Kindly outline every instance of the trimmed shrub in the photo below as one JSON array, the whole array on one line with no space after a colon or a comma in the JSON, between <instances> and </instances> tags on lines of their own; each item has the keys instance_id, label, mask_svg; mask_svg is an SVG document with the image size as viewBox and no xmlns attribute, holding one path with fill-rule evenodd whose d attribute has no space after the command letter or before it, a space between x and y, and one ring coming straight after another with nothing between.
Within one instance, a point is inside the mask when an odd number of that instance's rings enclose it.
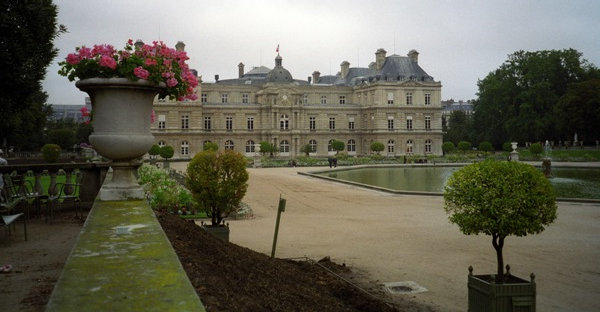
<instances>
[{"instance_id":1,"label":"trimmed shrub","mask_svg":"<svg viewBox=\"0 0 600 312\"><path fill-rule=\"evenodd\" d=\"M59 159L61 152L61 148L59 145L55 144L47 144L42 147L42 154L44 161L48 162L49 163L55 163Z\"/></svg>"}]
</instances>

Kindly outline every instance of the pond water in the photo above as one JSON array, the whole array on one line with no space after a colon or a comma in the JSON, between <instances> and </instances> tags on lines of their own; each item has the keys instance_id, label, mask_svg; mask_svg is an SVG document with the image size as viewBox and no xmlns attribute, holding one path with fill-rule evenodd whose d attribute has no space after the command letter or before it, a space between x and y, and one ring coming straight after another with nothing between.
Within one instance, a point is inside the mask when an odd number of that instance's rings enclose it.
<instances>
[{"instance_id":1,"label":"pond water","mask_svg":"<svg viewBox=\"0 0 600 312\"><path fill-rule=\"evenodd\" d=\"M382 167L360 168L319 173L324 176L396 190L424 192L443 192L444 185L447 180L455 171L462 167L438 167ZM552 168L552 172L553 176L550 180L557 193L557 197L570 198L600 199L600 168Z\"/></svg>"}]
</instances>

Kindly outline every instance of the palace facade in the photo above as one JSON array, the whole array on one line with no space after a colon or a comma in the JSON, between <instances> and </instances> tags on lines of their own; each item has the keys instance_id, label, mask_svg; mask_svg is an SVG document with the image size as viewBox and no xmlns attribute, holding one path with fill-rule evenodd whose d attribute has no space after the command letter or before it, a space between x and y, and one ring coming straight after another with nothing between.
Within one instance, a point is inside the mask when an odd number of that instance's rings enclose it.
<instances>
[{"instance_id":1,"label":"palace facade","mask_svg":"<svg viewBox=\"0 0 600 312\"><path fill-rule=\"evenodd\" d=\"M412 49L407 56L391 55L386 57L386 51L380 48L375 54L375 61L366 68L353 67L346 61L341 63L340 72L335 75L323 76L316 70L307 80L296 80L282 64L282 57L277 55L273 70L260 65L245 73L243 63L238 64L239 74L237 78L220 80L216 75L214 83L200 83L197 92L199 96L197 101L173 102L156 100L154 104L155 120L151 128L157 144L174 146L176 159L189 159L202 150L203 144L208 141L217 143L220 149L232 149L249 156L258 155L260 141L270 141L279 151L278 156L290 158L305 155L301 151L303 146L310 145L315 152L310 155L323 156L335 154L330 143L333 139L345 142L345 152L350 155L367 155L371 153L370 147L372 142L382 142L385 147L383 155L392 156L415 155L442 155L442 129L441 84L426 73L418 64L418 52Z\"/></svg>"}]
</instances>

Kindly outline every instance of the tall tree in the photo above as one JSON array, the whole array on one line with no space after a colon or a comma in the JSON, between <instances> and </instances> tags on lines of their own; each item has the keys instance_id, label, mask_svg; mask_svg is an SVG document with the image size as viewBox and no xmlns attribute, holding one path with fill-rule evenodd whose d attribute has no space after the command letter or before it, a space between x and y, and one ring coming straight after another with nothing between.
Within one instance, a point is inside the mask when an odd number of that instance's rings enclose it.
<instances>
[{"instance_id":1,"label":"tall tree","mask_svg":"<svg viewBox=\"0 0 600 312\"><path fill-rule=\"evenodd\" d=\"M576 83L569 86L566 92L559 100L554 110L556 118L558 131L573 136L576 132L580 140L593 142L600 139L600 109L600 79L591 79L580 83Z\"/></svg>"},{"instance_id":2,"label":"tall tree","mask_svg":"<svg viewBox=\"0 0 600 312\"><path fill-rule=\"evenodd\" d=\"M444 136L444 141L449 141L455 143L462 141L472 141L472 122L470 117L466 115L464 111L457 110L451 113L447 123L447 130Z\"/></svg>"},{"instance_id":3,"label":"tall tree","mask_svg":"<svg viewBox=\"0 0 600 312\"><path fill-rule=\"evenodd\" d=\"M531 52L518 51L508 56L507 60L500 67L478 82L478 97L474 104L474 132L477 136L476 141L491 141L494 145L499 146L506 141L542 141L546 139L552 139L557 140L567 138L566 134L562 134L556 126L557 121L553 111L560 98L568 91L569 84L585 81L598 75L598 69L583 59L581 53L573 49L565 50L551 50Z\"/></svg>"},{"instance_id":4,"label":"tall tree","mask_svg":"<svg viewBox=\"0 0 600 312\"><path fill-rule=\"evenodd\" d=\"M67 31L63 25L56 25L57 7L49 0L32 0L28 1L0 1L0 69L0 82L0 115L4 119L0 125L0 146L15 146L19 148L30 148L27 144L31 143L31 137L39 137L46 119L47 114L51 111L46 104L47 95L42 89L41 83L45 76L47 67L57 54L57 50L53 44L54 39L61 33Z\"/></svg>"}]
</instances>

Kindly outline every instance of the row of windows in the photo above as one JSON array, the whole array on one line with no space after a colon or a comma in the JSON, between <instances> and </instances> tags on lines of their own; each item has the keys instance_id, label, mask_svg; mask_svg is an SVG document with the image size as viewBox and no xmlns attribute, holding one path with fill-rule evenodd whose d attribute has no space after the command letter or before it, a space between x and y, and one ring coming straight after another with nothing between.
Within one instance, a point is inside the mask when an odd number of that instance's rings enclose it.
<instances>
[{"instance_id":1,"label":"row of windows","mask_svg":"<svg viewBox=\"0 0 600 312\"><path fill-rule=\"evenodd\" d=\"M283 113L280 117L280 130L289 130L290 123L289 122L289 116ZM181 129L189 129L189 115L181 115ZM225 122L227 132L233 130L233 117L227 115ZM212 130L211 116L204 116L204 130ZM388 116L387 127L389 130L395 129L395 121L393 116ZM247 117L247 130L254 130L254 117ZM316 130L316 117L309 117L309 130ZM330 130L336 130L336 122L335 117L330 117L328 126ZM413 123L412 116L406 116L406 129L413 129ZM425 129L431 129L431 116L425 116L424 121L424 125ZM163 118L159 118L158 125L158 129L166 129L166 124ZM355 122L353 118L350 118L348 122L348 129L353 130L355 129ZM158 117L165 117L162 115Z\"/></svg>"},{"instance_id":2,"label":"row of windows","mask_svg":"<svg viewBox=\"0 0 600 312\"><path fill-rule=\"evenodd\" d=\"M405 96L405 105L413 105L413 96L412 92L407 92ZM431 93L424 93L424 101L425 105L431 105ZM394 104L394 93L390 92L387 95L387 104ZM242 104L249 104L249 94L243 92L242 97ZM201 103L208 103L208 93L201 93ZM221 103L228 103L228 93L221 93ZM346 104L346 95L340 95L338 99L338 104ZM320 104L327 104L328 100L327 95L321 95L320 100ZM303 95L302 100L302 104L308 104L308 95Z\"/></svg>"},{"instance_id":3,"label":"row of windows","mask_svg":"<svg viewBox=\"0 0 600 312\"><path fill-rule=\"evenodd\" d=\"M184 156L189 155L190 143L184 140L180 145L180 155ZM279 153L289 153L290 145L288 140L282 140L279 144ZM256 144L254 140L247 140L245 148L246 153L254 153L256 150ZM346 148L347 152L356 152L356 141L353 139L349 139L346 144ZM394 153L396 144L394 140L391 139L387 141L387 153ZM406 140L406 153L410 154L413 153L413 147L414 145L413 140ZM234 143L231 139L224 142L224 150L234 150ZM428 139L425 142L425 153L431 153L432 140ZM308 144L314 153L317 149L317 140L311 139ZM335 152L332 145L334 139L328 141L328 152ZM162 147L167 144L163 141L159 141L158 145ZM206 140L203 145L212 141Z\"/></svg>"}]
</instances>

